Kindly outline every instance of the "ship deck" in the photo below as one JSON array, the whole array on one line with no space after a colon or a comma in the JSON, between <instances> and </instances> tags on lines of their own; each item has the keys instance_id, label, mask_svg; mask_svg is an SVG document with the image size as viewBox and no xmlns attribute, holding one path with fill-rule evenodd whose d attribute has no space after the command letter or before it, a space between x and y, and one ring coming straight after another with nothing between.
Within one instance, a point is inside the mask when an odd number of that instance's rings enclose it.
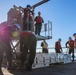
<instances>
[{"instance_id":1,"label":"ship deck","mask_svg":"<svg viewBox=\"0 0 76 75\"><path fill-rule=\"evenodd\" d=\"M73 63L63 64L55 64L57 65L53 64L48 67L40 68L34 69L30 72L26 71L22 71L14 70L16 71L11 71L11 73L4 68L2 68L3 75L76 75L76 62L71 62ZM0 73L0 75L1 75L1 74Z\"/></svg>"}]
</instances>

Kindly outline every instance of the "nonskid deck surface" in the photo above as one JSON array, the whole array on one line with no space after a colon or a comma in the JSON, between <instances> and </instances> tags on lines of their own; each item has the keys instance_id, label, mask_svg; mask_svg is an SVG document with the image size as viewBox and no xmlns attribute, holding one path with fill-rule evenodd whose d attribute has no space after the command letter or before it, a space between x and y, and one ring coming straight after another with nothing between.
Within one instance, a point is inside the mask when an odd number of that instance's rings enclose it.
<instances>
[{"instance_id":1,"label":"nonskid deck surface","mask_svg":"<svg viewBox=\"0 0 76 75\"><path fill-rule=\"evenodd\" d=\"M4 75L76 75L76 62L72 62L74 63L63 64L51 65L48 67L41 68L35 69L34 68L31 72L27 71L22 71L14 70L16 71L11 71L11 73L4 68L2 68L3 74ZM1 74L0 73L0 75L1 75Z\"/></svg>"}]
</instances>

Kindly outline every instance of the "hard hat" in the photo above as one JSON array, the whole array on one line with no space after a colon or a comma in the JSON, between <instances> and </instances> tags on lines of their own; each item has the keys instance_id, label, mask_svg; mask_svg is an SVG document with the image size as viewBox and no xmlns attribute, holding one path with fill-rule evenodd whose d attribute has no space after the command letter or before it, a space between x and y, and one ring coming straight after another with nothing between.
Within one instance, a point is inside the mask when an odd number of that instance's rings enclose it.
<instances>
[{"instance_id":1,"label":"hard hat","mask_svg":"<svg viewBox=\"0 0 76 75\"><path fill-rule=\"evenodd\" d=\"M13 5L14 8L16 8L16 5Z\"/></svg>"},{"instance_id":2,"label":"hard hat","mask_svg":"<svg viewBox=\"0 0 76 75\"><path fill-rule=\"evenodd\" d=\"M72 40L71 36L70 38L69 36L69 40Z\"/></svg>"},{"instance_id":3,"label":"hard hat","mask_svg":"<svg viewBox=\"0 0 76 75\"><path fill-rule=\"evenodd\" d=\"M59 38L58 41L61 41L61 38Z\"/></svg>"},{"instance_id":4,"label":"hard hat","mask_svg":"<svg viewBox=\"0 0 76 75\"><path fill-rule=\"evenodd\" d=\"M39 14L41 14L40 10L38 13Z\"/></svg>"},{"instance_id":5,"label":"hard hat","mask_svg":"<svg viewBox=\"0 0 76 75\"><path fill-rule=\"evenodd\" d=\"M74 33L73 36L76 35L76 33Z\"/></svg>"},{"instance_id":6,"label":"hard hat","mask_svg":"<svg viewBox=\"0 0 76 75\"><path fill-rule=\"evenodd\" d=\"M31 6L29 5L25 6L31 8Z\"/></svg>"}]
</instances>

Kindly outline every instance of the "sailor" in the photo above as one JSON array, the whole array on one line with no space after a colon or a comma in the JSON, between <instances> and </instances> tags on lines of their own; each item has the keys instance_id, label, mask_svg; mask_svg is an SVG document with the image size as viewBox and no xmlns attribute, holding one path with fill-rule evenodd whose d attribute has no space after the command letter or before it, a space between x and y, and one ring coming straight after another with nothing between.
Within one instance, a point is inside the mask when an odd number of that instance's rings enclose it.
<instances>
[{"instance_id":1,"label":"sailor","mask_svg":"<svg viewBox=\"0 0 76 75\"><path fill-rule=\"evenodd\" d=\"M74 38L74 47L76 50L76 33L73 34Z\"/></svg>"},{"instance_id":2,"label":"sailor","mask_svg":"<svg viewBox=\"0 0 76 75\"><path fill-rule=\"evenodd\" d=\"M13 32L14 32L18 29L17 26L13 25L11 26L6 26L0 33L0 72L1 70L1 66L3 59L3 55L4 51L7 57L8 65L8 70L12 70L13 69L12 62L12 51L11 44L10 44L13 38Z\"/></svg>"},{"instance_id":3,"label":"sailor","mask_svg":"<svg viewBox=\"0 0 76 75\"><path fill-rule=\"evenodd\" d=\"M44 23L44 21L42 17L41 16L41 12L38 12L38 16L36 16L34 21L36 22L35 25L35 34L41 35L40 34L42 26L42 23Z\"/></svg>"},{"instance_id":4,"label":"sailor","mask_svg":"<svg viewBox=\"0 0 76 75\"><path fill-rule=\"evenodd\" d=\"M55 42L55 49L56 53L61 53L62 49L61 44L61 38L59 38L58 41Z\"/></svg>"},{"instance_id":5,"label":"sailor","mask_svg":"<svg viewBox=\"0 0 76 75\"><path fill-rule=\"evenodd\" d=\"M42 53L48 53L48 45L46 41L44 39L42 43L41 41Z\"/></svg>"},{"instance_id":6,"label":"sailor","mask_svg":"<svg viewBox=\"0 0 76 75\"><path fill-rule=\"evenodd\" d=\"M33 64L36 52L36 46L37 40L34 34L28 31L23 31L22 33L21 31L20 38L20 49L21 55L20 53L21 66L20 68L21 70L26 69L27 71L31 71L32 69L32 64ZM25 60L26 61L28 60L26 59L28 55L28 51L29 53L28 62L26 66L25 65ZM25 69L24 66L26 67Z\"/></svg>"},{"instance_id":7,"label":"sailor","mask_svg":"<svg viewBox=\"0 0 76 75\"><path fill-rule=\"evenodd\" d=\"M69 39L66 43L65 45L67 49L68 47L69 49L69 54L73 53L72 54L72 59L73 57L72 61L74 61L74 42L70 36Z\"/></svg>"},{"instance_id":8,"label":"sailor","mask_svg":"<svg viewBox=\"0 0 76 75\"><path fill-rule=\"evenodd\" d=\"M73 34L74 38L74 48L76 51L76 33Z\"/></svg>"},{"instance_id":9,"label":"sailor","mask_svg":"<svg viewBox=\"0 0 76 75\"><path fill-rule=\"evenodd\" d=\"M31 10L31 6L29 5L27 5L25 9L24 7L24 11L23 22L23 31L26 30L27 30L31 31L32 23L32 18L33 12Z\"/></svg>"}]
</instances>

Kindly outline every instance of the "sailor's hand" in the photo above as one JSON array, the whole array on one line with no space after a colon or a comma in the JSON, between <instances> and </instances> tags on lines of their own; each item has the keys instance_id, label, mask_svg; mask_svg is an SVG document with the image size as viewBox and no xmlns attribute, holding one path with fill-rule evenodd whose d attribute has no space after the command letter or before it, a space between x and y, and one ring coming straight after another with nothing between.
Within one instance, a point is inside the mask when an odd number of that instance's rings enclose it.
<instances>
[{"instance_id":1,"label":"sailor's hand","mask_svg":"<svg viewBox=\"0 0 76 75\"><path fill-rule=\"evenodd\" d=\"M61 50L61 53L63 53L63 50Z\"/></svg>"}]
</instances>

